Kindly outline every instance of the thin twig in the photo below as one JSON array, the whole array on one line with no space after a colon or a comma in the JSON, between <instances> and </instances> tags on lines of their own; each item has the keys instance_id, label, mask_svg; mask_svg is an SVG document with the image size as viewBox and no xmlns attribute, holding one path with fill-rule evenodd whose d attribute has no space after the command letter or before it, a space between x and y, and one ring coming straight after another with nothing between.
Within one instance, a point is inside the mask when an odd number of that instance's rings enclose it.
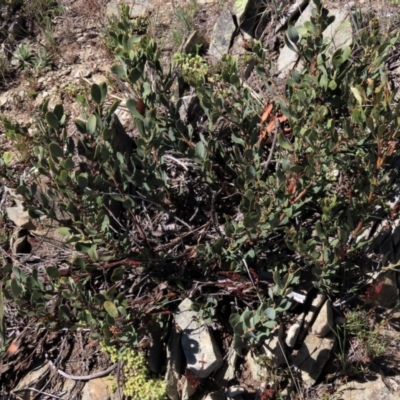
<instances>
[{"instance_id":1,"label":"thin twig","mask_svg":"<svg viewBox=\"0 0 400 400\"><path fill-rule=\"evenodd\" d=\"M242 260L246 268L251 282L253 286L260 301L261 304L262 302L262 300L260 295L256 287L251 274L246 261L244 258Z\"/></svg>"},{"instance_id":2,"label":"thin twig","mask_svg":"<svg viewBox=\"0 0 400 400\"><path fill-rule=\"evenodd\" d=\"M265 174L271 162L275 147L278 134L278 125L280 128L280 123L278 119L276 119L275 122L275 126L274 135L268 158L265 163L261 164L263 165L263 174Z\"/></svg>"},{"instance_id":3,"label":"thin twig","mask_svg":"<svg viewBox=\"0 0 400 400\"><path fill-rule=\"evenodd\" d=\"M118 364L118 363L115 364L103 371L98 372L90 375L82 376L78 376L70 375L57 368L49 359L48 362L49 364L53 370L57 371L58 374L68 379L82 381L86 381L95 379L109 375L112 371L117 368Z\"/></svg>"},{"instance_id":4,"label":"thin twig","mask_svg":"<svg viewBox=\"0 0 400 400\"><path fill-rule=\"evenodd\" d=\"M11 392L14 393L15 393L23 391L28 391L26 390L32 391L36 393L51 397L57 399L61 399L61 397L56 396L49 393L44 392L36 389L35 388L27 387L28 388L16 389Z\"/></svg>"}]
</instances>

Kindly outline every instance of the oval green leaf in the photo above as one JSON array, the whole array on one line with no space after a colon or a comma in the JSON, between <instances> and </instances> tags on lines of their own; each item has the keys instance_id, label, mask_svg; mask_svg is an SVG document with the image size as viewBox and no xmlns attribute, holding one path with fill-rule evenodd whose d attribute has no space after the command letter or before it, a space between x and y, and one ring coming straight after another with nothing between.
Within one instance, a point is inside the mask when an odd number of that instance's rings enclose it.
<instances>
[{"instance_id":1,"label":"oval green leaf","mask_svg":"<svg viewBox=\"0 0 400 400\"><path fill-rule=\"evenodd\" d=\"M112 318L116 318L118 315L118 311L115 305L110 301L105 301L103 304L104 307L107 312Z\"/></svg>"}]
</instances>

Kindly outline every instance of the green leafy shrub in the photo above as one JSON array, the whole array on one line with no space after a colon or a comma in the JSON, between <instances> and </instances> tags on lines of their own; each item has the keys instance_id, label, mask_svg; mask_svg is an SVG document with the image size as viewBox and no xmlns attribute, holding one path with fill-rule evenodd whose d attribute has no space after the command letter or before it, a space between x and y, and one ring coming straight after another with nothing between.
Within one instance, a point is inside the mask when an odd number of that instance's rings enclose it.
<instances>
[{"instance_id":1,"label":"green leafy shrub","mask_svg":"<svg viewBox=\"0 0 400 400\"><path fill-rule=\"evenodd\" d=\"M197 98L197 112L183 120L181 113L183 100L174 101L173 86L185 72L162 67L158 45L147 36L132 35L132 28L126 21L117 25L109 40L119 62L111 69L132 91L125 105L132 115L137 134L133 139L126 139L114 115L118 101L106 110L107 85L91 86L92 109L89 117L74 122L81 135L78 147L66 133L67 118L61 105L50 112L45 102L36 126L34 156L37 175L19 184L18 192L26 197L32 218L44 214L65 224L57 215L54 202L68 218L69 243L88 256L79 258L75 265L82 275L78 282L54 275L51 282L61 288L61 296L75 308L77 298L80 309L78 315L67 314L74 324L90 324L102 330L107 341L118 340L109 333L121 317L130 322L121 327L120 341L137 341L137 322L142 315L126 302L124 289L133 259L159 274L150 280L150 287L156 287L160 275L178 293L190 288L194 279L210 280L215 286L228 285L228 296L235 296L237 305L226 307L235 337L235 348L256 344L269 335L279 317L291 305L288 297L294 285L311 275L315 286L338 296L346 278L350 284L365 273L359 257L368 247L368 241L356 240L373 219L377 209L387 209L386 201L393 194L396 171L390 167L399 131L398 106L393 106L394 92L389 90L385 61L397 38L389 39L374 29L364 29L358 43L330 54L321 34L326 24L320 3L316 1L316 11L300 32L290 27L288 34L303 61L303 69L293 72L287 83L285 97L276 97L271 104L265 106L241 80L236 57L224 56L219 70L210 75L196 59L202 77L186 78ZM6 287L21 301L32 302L32 293L21 275L18 282L8 276ZM264 54L260 43L254 43L252 48L259 61L256 69L268 81L264 67ZM115 269L103 269L100 264L112 258L127 261ZM260 282L259 275L272 272L275 286L269 288ZM104 294L95 292L104 276L114 285ZM49 188L40 193L41 203L34 199L43 176ZM228 280L221 283L217 278L218 273L230 273ZM168 307L169 301L159 300L159 307ZM262 120L268 108L270 121ZM155 237L155 220L161 227ZM40 295L49 296L44 286ZM160 222L165 217L171 225Z\"/></svg>"}]
</instances>

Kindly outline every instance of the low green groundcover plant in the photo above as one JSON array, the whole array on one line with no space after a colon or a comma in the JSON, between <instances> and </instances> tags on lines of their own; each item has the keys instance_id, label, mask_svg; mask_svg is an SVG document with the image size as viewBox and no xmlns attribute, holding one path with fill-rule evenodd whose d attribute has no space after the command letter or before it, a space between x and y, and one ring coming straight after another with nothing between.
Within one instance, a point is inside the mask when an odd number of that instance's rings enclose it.
<instances>
[{"instance_id":1,"label":"low green groundcover plant","mask_svg":"<svg viewBox=\"0 0 400 400\"><path fill-rule=\"evenodd\" d=\"M371 27L364 28L353 44L330 53L322 33L329 22L319 1L315 1L315 12L301 28L289 27L286 42L301 58L302 68L291 72L283 92L266 105L241 80L237 58L225 55L217 68L210 68L195 55L177 55L170 67L161 64L161 51L154 40L143 33L143 22L138 30L125 20L113 27L107 42L118 60L111 70L132 91L126 106L133 118L135 136L126 142L114 114L120 102L107 105L107 84L91 85L90 116L73 121L80 134L78 145L67 133L68 118L61 104L50 111L44 102L37 119L35 135L26 135L27 128L10 121L4 123L9 136L24 134L31 143L33 169L28 179L15 182L19 194L23 195L32 219L45 215L58 221L72 246L83 255L72 260L73 276L62 276L54 265L47 268L48 279L44 284L34 267L30 275L11 263L2 270L6 294L20 305L21 312L43 318L56 317L60 323L71 327L90 326L94 337L102 335L107 343L122 342L136 343L145 330L146 310L152 310L151 322L167 327L168 311L177 304L172 299L191 289L194 281L209 283L202 296L194 291L196 302L214 307L207 315L231 321L237 352L268 337L282 313L290 307L290 292L306 275L321 290L338 297L366 274L366 264L359 261L370 243L359 238L375 217L377 210L389 211L386 202L393 194L397 174L391 163L395 155L399 129L399 106L395 104L385 64L399 36L388 37ZM137 289L132 278L135 262L141 264L147 273L144 295L149 299L161 282L168 282L168 289L158 289L159 296L144 308L133 301L129 293ZM258 63L255 68L268 86L271 78L265 68L265 53L260 43L255 42L251 48ZM182 116L183 99L175 100L177 89L193 94L193 112ZM2 165L2 174L9 183L13 180L8 165ZM265 285L261 276L272 276L275 285ZM267 106L271 110L269 120L261 121ZM59 306L52 312L48 306L51 299ZM114 259L119 261L115 267L103 266ZM381 259L379 266L387 266L391 260ZM209 293L217 302L205 300ZM223 301L235 296L235 303ZM111 334L117 325L119 334Z\"/></svg>"}]
</instances>

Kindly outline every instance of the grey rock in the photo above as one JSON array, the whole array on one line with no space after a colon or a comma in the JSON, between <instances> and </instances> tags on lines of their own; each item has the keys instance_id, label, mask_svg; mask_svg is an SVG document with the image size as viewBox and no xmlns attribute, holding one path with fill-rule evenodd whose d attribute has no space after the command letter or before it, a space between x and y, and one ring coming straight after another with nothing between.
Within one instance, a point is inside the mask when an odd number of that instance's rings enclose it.
<instances>
[{"instance_id":1,"label":"grey rock","mask_svg":"<svg viewBox=\"0 0 400 400\"><path fill-rule=\"evenodd\" d=\"M329 16L335 16L335 19L332 24L327 27L323 33L323 38L330 41L327 51L328 54L333 54L337 48L350 45L352 41L351 11L344 9L331 9L329 12ZM285 77L295 66L299 58L296 52L294 52L285 46L280 53L278 60L277 67L281 78ZM305 21L310 20L312 9L316 6L311 2L301 14L295 25L296 27L300 27Z\"/></svg>"},{"instance_id":2,"label":"grey rock","mask_svg":"<svg viewBox=\"0 0 400 400\"><path fill-rule=\"evenodd\" d=\"M298 58L297 52L292 51L286 44L281 51L277 63L277 68L280 73L281 71L280 77L283 77L287 75L289 71L291 71L297 62ZM308 20L310 20L312 9L316 6L312 3L304 9L301 13L294 27L298 27L304 24Z\"/></svg>"},{"instance_id":3,"label":"grey rock","mask_svg":"<svg viewBox=\"0 0 400 400\"><path fill-rule=\"evenodd\" d=\"M342 386L336 389L336 393L340 396L340 400L368 400L372 399L387 400L395 400L399 399L399 394L394 393L390 391L383 381L381 376L378 375L372 379L365 380L351 381Z\"/></svg>"},{"instance_id":4,"label":"grey rock","mask_svg":"<svg viewBox=\"0 0 400 400\"><path fill-rule=\"evenodd\" d=\"M73 73L74 78L79 78L83 77L86 78L90 77L91 73L91 71L86 68L82 67L81 67L77 69L74 74Z\"/></svg>"},{"instance_id":5,"label":"grey rock","mask_svg":"<svg viewBox=\"0 0 400 400\"><path fill-rule=\"evenodd\" d=\"M20 41L21 40L28 35L28 31L27 29L25 17L21 15L14 18L12 23L9 29L9 31L12 36L16 41Z\"/></svg>"},{"instance_id":6,"label":"grey rock","mask_svg":"<svg viewBox=\"0 0 400 400\"><path fill-rule=\"evenodd\" d=\"M193 31L186 40L182 47L182 52L186 53L190 53L195 51L196 50L196 46L200 46L204 43L204 39L200 33L198 32L200 31Z\"/></svg>"},{"instance_id":7,"label":"grey rock","mask_svg":"<svg viewBox=\"0 0 400 400\"><path fill-rule=\"evenodd\" d=\"M236 364L238 357L237 353L233 350L233 346L230 350L230 354L224 362L222 368L218 371L216 379L217 384L224 387L232 380L235 378Z\"/></svg>"},{"instance_id":8,"label":"grey rock","mask_svg":"<svg viewBox=\"0 0 400 400\"><path fill-rule=\"evenodd\" d=\"M331 334L324 338L320 338L312 334L309 334L304 341L294 361L294 365L300 370L304 386L308 388L314 384L320 375L324 366L331 356L331 353L334 347L336 339L336 335Z\"/></svg>"},{"instance_id":9,"label":"grey rock","mask_svg":"<svg viewBox=\"0 0 400 400\"><path fill-rule=\"evenodd\" d=\"M182 376L181 380L179 382L178 388L179 387L182 394L181 396L181 400L189 400L192 395L196 392L197 387L192 387L185 376Z\"/></svg>"},{"instance_id":10,"label":"grey rock","mask_svg":"<svg viewBox=\"0 0 400 400\"><path fill-rule=\"evenodd\" d=\"M215 63L221 60L224 54L228 54L233 34L235 32L236 28L232 15L227 4L222 11L213 29L209 51L209 55L211 56L211 60Z\"/></svg>"},{"instance_id":11,"label":"grey rock","mask_svg":"<svg viewBox=\"0 0 400 400\"><path fill-rule=\"evenodd\" d=\"M179 115L181 120L186 123L188 122L190 112L197 106L198 106L198 97L195 95L186 95L188 96L183 96L181 99L181 105L179 108Z\"/></svg>"},{"instance_id":12,"label":"grey rock","mask_svg":"<svg viewBox=\"0 0 400 400\"><path fill-rule=\"evenodd\" d=\"M258 39L265 25L260 19L253 17L259 15L261 19L267 15L259 11L264 1L260 0L234 0L232 4L231 13L236 16L236 20L240 26L241 33L250 38L254 37ZM258 25L261 27L260 32L254 32L254 28Z\"/></svg>"},{"instance_id":13,"label":"grey rock","mask_svg":"<svg viewBox=\"0 0 400 400\"><path fill-rule=\"evenodd\" d=\"M236 385L234 386L229 387L227 391L227 395L232 398L238 398L236 397L243 394L247 391L241 387Z\"/></svg>"},{"instance_id":14,"label":"grey rock","mask_svg":"<svg viewBox=\"0 0 400 400\"><path fill-rule=\"evenodd\" d=\"M303 329L300 334L299 336L299 340L302 341L307 334L312 323L316 317L318 313L326 298L326 294L324 293L318 293L312 303L309 311L306 316L304 320Z\"/></svg>"},{"instance_id":15,"label":"grey rock","mask_svg":"<svg viewBox=\"0 0 400 400\"><path fill-rule=\"evenodd\" d=\"M378 307L389 309L393 308L396 304L399 298L398 294L398 290L396 272L392 270L388 270L380 276L378 282L374 285L382 285L380 290L377 296L374 300L374 305Z\"/></svg>"},{"instance_id":16,"label":"grey rock","mask_svg":"<svg viewBox=\"0 0 400 400\"><path fill-rule=\"evenodd\" d=\"M154 373L158 374L160 371L162 365L164 354L163 348L163 344L161 338L163 332L158 324L155 323L150 326L149 333L151 342L148 353L148 365L150 370Z\"/></svg>"},{"instance_id":17,"label":"grey rock","mask_svg":"<svg viewBox=\"0 0 400 400\"><path fill-rule=\"evenodd\" d=\"M204 399L205 400L225 400L226 398L224 394L220 391L221 392L214 392L207 395Z\"/></svg>"},{"instance_id":18,"label":"grey rock","mask_svg":"<svg viewBox=\"0 0 400 400\"><path fill-rule=\"evenodd\" d=\"M276 366L283 366L286 362L286 356L285 343L283 340L283 327L281 324L278 329L275 330L270 338L264 342L261 352L269 359L273 361Z\"/></svg>"},{"instance_id":19,"label":"grey rock","mask_svg":"<svg viewBox=\"0 0 400 400\"><path fill-rule=\"evenodd\" d=\"M291 348L295 346L297 339L298 336L301 330L303 322L305 315L303 312L301 315L299 315L294 324L287 330L285 342L287 346Z\"/></svg>"},{"instance_id":20,"label":"grey rock","mask_svg":"<svg viewBox=\"0 0 400 400\"><path fill-rule=\"evenodd\" d=\"M146 17L150 15L153 11L154 9L154 5L150 2L147 0L132 0L128 1L124 1L128 4L130 3L132 4L130 8L130 18L132 19L140 17Z\"/></svg>"},{"instance_id":21,"label":"grey rock","mask_svg":"<svg viewBox=\"0 0 400 400\"><path fill-rule=\"evenodd\" d=\"M32 247L28 240L28 236L26 234L19 237L17 232L17 236L13 242L12 247L12 252L14 255L19 254L28 254L32 251ZM25 230L21 230L26 232L28 232Z\"/></svg>"},{"instance_id":22,"label":"grey rock","mask_svg":"<svg viewBox=\"0 0 400 400\"><path fill-rule=\"evenodd\" d=\"M333 315L333 311L331 301L327 300L322 307L312 327L311 333L321 338L326 336L331 330L334 324Z\"/></svg>"},{"instance_id":23,"label":"grey rock","mask_svg":"<svg viewBox=\"0 0 400 400\"><path fill-rule=\"evenodd\" d=\"M175 312L175 321L182 331L182 345L187 364L187 368L197 375L200 378L205 378L217 370L222 366L223 361L221 353L211 333L199 316L197 312L191 310L192 302L190 299L186 299L179 305L177 312Z\"/></svg>"},{"instance_id":24,"label":"grey rock","mask_svg":"<svg viewBox=\"0 0 400 400\"><path fill-rule=\"evenodd\" d=\"M81 400L120 400L119 391L113 391L113 386L117 386L117 381L113 378L107 377L105 378L99 378L88 381L83 388L81 395Z\"/></svg>"},{"instance_id":25,"label":"grey rock","mask_svg":"<svg viewBox=\"0 0 400 400\"><path fill-rule=\"evenodd\" d=\"M22 378L16 387L16 390L31 387L37 390L41 390L44 384L49 371L49 365L50 364L46 363L32 370L26 375ZM32 391L27 391L27 396L23 399L29 400L35 397L36 393Z\"/></svg>"},{"instance_id":26,"label":"grey rock","mask_svg":"<svg viewBox=\"0 0 400 400\"><path fill-rule=\"evenodd\" d=\"M177 385L179 380L181 376L181 372L183 361L183 352L181 344L181 334L174 327L171 332L171 335L167 345L167 368L165 376L165 380L167 384L167 393L168 397L172 400L179 400L179 395L177 389Z\"/></svg>"},{"instance_id":27,"label":"grey rock","mask_svg":"<svg viewBox=\"0 0 400 400\"><path fill-rule=\"evenodd\" d=\"M344 8L342 9L334 9L330 10L329 15L335 16L335 20L328 26L324 32L323 36L329 38L331 41L330 45L328 46L327 53L332 54L339 48L343 48L352 44L352 32L351 15L351 11Z\"/></svg>"},{"instance_id":28,"label":"grey rock","mask_svg":"<svg viewBox=\"0 0 400 400\"><path fill-rule=\"evenodd\" d=\"M145 17L149 15L154 9L154 5L150 1L146 0L123 0L123 3L130 6L129 16L132 19L140 17ZM120 17L119 0L112 0L107 3L106 10L106 17L110 18L115 17Z\"/></svg>"},{"instance_id":29,"label":"grey rock","mask_svg":"<svg viewBox=\"0 0 400 400\"><path fill-rule=\"evenodd\" d=\"M35 224L34 224L29 216L28 211L24 207L22 201L18 200L19 199L14 199L16 205L13 207L7 207L6 212L9 219L14 223L16 227L31 230L36 228Z\"/></svg>"},{"instance_id":30,"label":"grey rock","mask_svg":"<svg viewBox=\"0 0 400 400\"><path fill-rule=\"evenodd\" d=\"M247 369L251 372L253 381L257 382L261 382L266 379L268 374L266 368L261 366L257 361L257 357L251 349L247 354L246 357L246 363Z\"/></svg>"}]
</instances>

